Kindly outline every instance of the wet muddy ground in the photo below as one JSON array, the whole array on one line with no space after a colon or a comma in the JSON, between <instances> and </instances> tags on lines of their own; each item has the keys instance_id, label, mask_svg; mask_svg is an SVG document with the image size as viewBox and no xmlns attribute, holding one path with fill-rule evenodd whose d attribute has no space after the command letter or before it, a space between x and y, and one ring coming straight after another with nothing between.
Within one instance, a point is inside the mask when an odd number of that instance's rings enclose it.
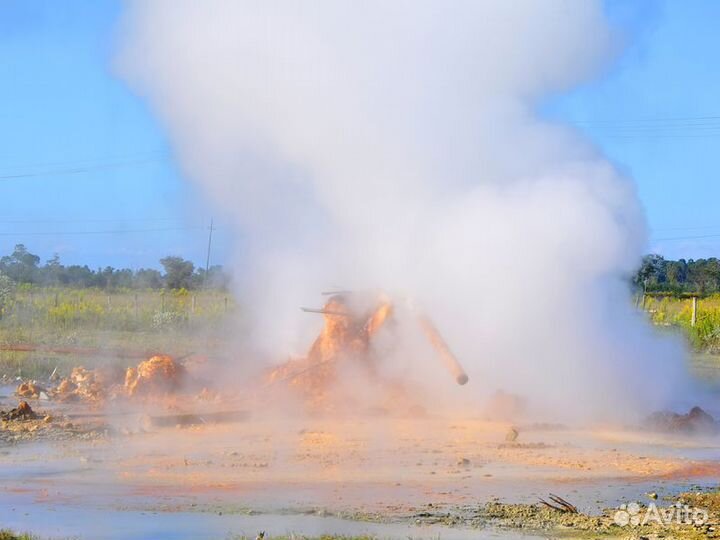
<instances>
[{"instance_id":1,"label":"wet muddy ground","mask_svg":"<svg viewBox=\"0 0 720 540\"><path fill-rule=\"evenodd\" d=\"M682 492L715 487L720 477L720 437L664 435L628 430L583 430L544 425L521 425L516 441L507 441L509 425L475 419L368 416L333 420L318 418L281 419L254 411L247 419L229 424L152 427L141 412L105 411L98 416L87 415L82 406L33 401L33 408L54 420L31 431L5 426L0 453L0 525L49 537L111 538L231 538L235 535L255 536L262 529L273 535L293 533L305 535L335 534L389 537L478 538L494 536L562 535L626 537L633 531L615 526L607 510L634 502L671 505ZM551 492L575 504L583 515L564 514L536 505ZM714 538L714 529L685 529L682 533ZM17 402L8 394L2 404Z\"/></svg>"}]
</instances>

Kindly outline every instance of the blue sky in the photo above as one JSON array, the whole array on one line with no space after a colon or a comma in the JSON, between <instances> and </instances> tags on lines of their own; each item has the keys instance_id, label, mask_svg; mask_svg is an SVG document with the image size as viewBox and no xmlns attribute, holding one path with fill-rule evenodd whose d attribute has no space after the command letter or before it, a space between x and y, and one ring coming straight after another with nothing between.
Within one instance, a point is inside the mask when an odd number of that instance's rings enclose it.
<instances>
[{"instance_id":1,"label":"blue sky","mask_svg":"<svg viewBox=\"0 0 720 540\"><path fill-rule=\"evenodd\" d=\"M10 252L14 244L22 242L45 260L57 251L64 262L104 266L158 266L157 260L168 253L180 255L204 263L208 223L213 211L175 168L166 136L149 109L113 74L112 57L115 24L122 8L120 2L105 0L63 1L5 0L0 5L0 122L0 255ZM634 178L653 233L648 249L672 257L694 258L720 255L720 217L716 209L720 196L720 105L720 71L716 67L720 46L716 25L720 18L720 2L708 0L626 2L611 0L605 6L626 45L616 61L593 82L548 102L545 114L576 124L612 161ZM229 260L230 234L220 222L215 237L214 263Z\"/></svg>"},{"instance_id":2,"label":"blue sky","mask_svg":"<svg viewBox=\"0 0 720 540\"><path fill-rule=\"evenodd\" d=\"M624 37L626 45L617 61L597 80L553 101L549 107L553 115L574 123L623 171L633 177L646 212L651 234L649 250L673 258L720 257L720 112L720 72L717 68L720 46L717 24L720 19L720 2L704 0L626 2L618 0L606 4L610 16Z\"/></svg>"},{"instance_id":3,"label":"blue sky","mask_svg":"<svg viewBox=\"0 0 720 540\"><path fill-rule=\"evenodd\" d=\"M175 169L164 132L144 103L133 95L113 73L113 33L122 5L113 1L35 1L19 0L0 3L0 120L4 126L0 134L0 254L10 253L14 244L22 242L45 260L57 252L65 262L104 266L158 266L158 259L167 254L177 254L204 264L211 211ZM227 237L221 227L215 234L215 262L223 262L227 253Z\"/></svg>"}]
</instances>

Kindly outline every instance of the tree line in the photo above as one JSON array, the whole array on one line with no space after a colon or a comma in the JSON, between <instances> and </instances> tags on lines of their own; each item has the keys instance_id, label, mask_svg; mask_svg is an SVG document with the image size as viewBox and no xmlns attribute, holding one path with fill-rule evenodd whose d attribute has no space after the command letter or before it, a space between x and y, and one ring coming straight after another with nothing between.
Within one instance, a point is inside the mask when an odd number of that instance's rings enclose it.
<instances>
[{"instance_id":1,"label":"tree line","mask_svg":"<svg viewBox=\"0 0 720 540\"><path fill-rule=\"evenodd\" d=\"M42 265L40 257L32 253L22 244L17 244L10 255L0 257L0 276L17 284L29 284L43 286L65 286L79 288L93 288L114 289L118 288L151 289L167 288L172 289L197 289L203 287L226 289L229 283L230 277L219 264L208 268L207 276L204 268L197 267L190 261L178 256L168 256L159 260L165 272L156 269L144 268L136 269L107 267L92 269L86 265L63 265L57 253Z\"/></svg>"},{"instance_id":2,"label":"tree line","mask_svg":"<svg viewBox=\"0 0 720 540\"><path fill-rule=\"evenodd\" d=\"M131 269L108 267L92 269L87 265L63 265L57 253L42 265L40 257L32 253L22 244L17 244L11 254L0 257L0 277L17 284L29 284L43 286L65 286L79 288L92 288L115 289L120 288L143 289L198 289L203 287L227 289L231 278L221 265L211 266L206 273L204 268L196 267L193 262L178 256L167 256L159 260L164 272L150 268ZM641 265L632 280L635 286L648 292L687 293L707 294L720 292L720 260L716 258L668 260L656 253L644 256Z\"/></svg>"},{"instance_id":3,"label":"tree line","mask_svg":"<svg viewBox=\"0 0 720 540\"><path fill-rule=\"evenodd\" d=\"M708 294L720 292L720 260L716 258L700 259L695 260L691 259L667 260L660 255L651 254L644 257L642 263L633 280L639 288L648 292L689 293Z\"/></svg>"}]
</instances>

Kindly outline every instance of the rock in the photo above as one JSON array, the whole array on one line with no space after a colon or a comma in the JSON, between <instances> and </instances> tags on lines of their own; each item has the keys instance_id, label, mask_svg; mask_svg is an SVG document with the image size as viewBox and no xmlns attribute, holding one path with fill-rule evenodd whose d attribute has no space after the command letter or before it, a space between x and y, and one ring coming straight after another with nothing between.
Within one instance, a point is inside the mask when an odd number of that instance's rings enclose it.
<instances>
[{"instance_id":1,"label":"rock","mask_svg":"<svg viewBox=\"0 0 720 540\"><path fill-rule=\"evenodd\" d=\"M717 434L720 430L720 426L712 416L696 405L686 414L679 414L674 412L666 411L656 412L647 417L644 424L651 430L671 433L694 434Z\"/></svg>"},{"instance_id":2,"label":"rock","mask_svg":"<svg viewBox=\"0 0 720 540\"><path fill-rule=\"evenodd\" d=\"M35 399L39 397L41 393L45 393L45 389L34 382L36 381L22 382L17 388L15 392L17 396L25 398L31 398Z\"/></svg>"},{"instance_id":3,"label":"rock","mask_svg":"<svg viewBox=\"0 0 720 540\"><path fill-rule=\"evenodd\" d=\"M651 492L647 494L648 497L654 500L658 499L658 494L654 492Z\"/></svg>"},{"instance_id":4,"label":"rock","mask_svg":"<svg viewBox=\"0 0 720 540\"><path fill-rule=\"evenodd\" d=\"M6 413L0 413L1 418L6 421L17 420L26 420L35 419L36 415L30 406L26 401L21 401L17 407L11 410Z\"/></svg>"},{"instance_id":5,"label":"rock","mask_svg":"<svg viewBox=\"0 0 720 540\"><path fill-rule=\"evenodd\" d=\"M463 467L469 467L471 464L470 460L466 458L461 458L457 460L457 465Z\"/></svg>"},{"instance_id":6,"label":"rock","mask_svg":"<svg viewBox=\"0 0 720 540\"><path fill-rule=\"evenodd\" d=\"M511 426L505 436L505 440L508 442L514 442L518 439L519 433L518 429L513 426Z\"/></svg>"},{"instance_id":7,"label":"rock","mask_svg":"<svg viewBox=\"0 0 720 540\"><path fill-rule=\"evenodd\" d=\"M124 389L129 396L151 393L162 393L171 392L180 387L185 378L185 368L168 355L156 355L141 363L135 368L131 367L126 370Z\"/></svg>"}]
</instances>

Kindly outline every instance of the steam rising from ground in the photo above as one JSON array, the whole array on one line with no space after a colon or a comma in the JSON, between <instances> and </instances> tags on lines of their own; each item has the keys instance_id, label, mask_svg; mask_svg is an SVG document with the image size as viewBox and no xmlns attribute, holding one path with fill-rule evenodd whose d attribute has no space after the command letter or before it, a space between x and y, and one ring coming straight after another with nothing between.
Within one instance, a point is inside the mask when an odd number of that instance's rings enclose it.
<instances>
[{"instance_id":1,"label":"steam rising from ground","mask_svg":"<svg viewBox=\"0 0 720 540\"><path fill-rule=\"evenodd\" d=\"M541 120L535 112L541 99L586 80L608 60L614 43L599 2L551 1L502 2L479 1L206 1L156 0L130 2L122 28L121 69L134 88L147 97L168 127L183 169L224 211L237 230L241 299L252 313L256 346L277 356L306 350L320 321L298 311L298 306L319 304L317 292L335 286L356 289L380 288L413 301L430 313L470 375L470 385L459 389L422 344L405 345L388 368L425 383L436 394L481 398L498 389L525 395L533 408L584 414L613 411L621 415L639 403L644 411L667 403L681 379L678 345L659 341L631 309L626 281L644 246L644 220L633 186L571 129Z\"/></svg>"}]
</instances>

